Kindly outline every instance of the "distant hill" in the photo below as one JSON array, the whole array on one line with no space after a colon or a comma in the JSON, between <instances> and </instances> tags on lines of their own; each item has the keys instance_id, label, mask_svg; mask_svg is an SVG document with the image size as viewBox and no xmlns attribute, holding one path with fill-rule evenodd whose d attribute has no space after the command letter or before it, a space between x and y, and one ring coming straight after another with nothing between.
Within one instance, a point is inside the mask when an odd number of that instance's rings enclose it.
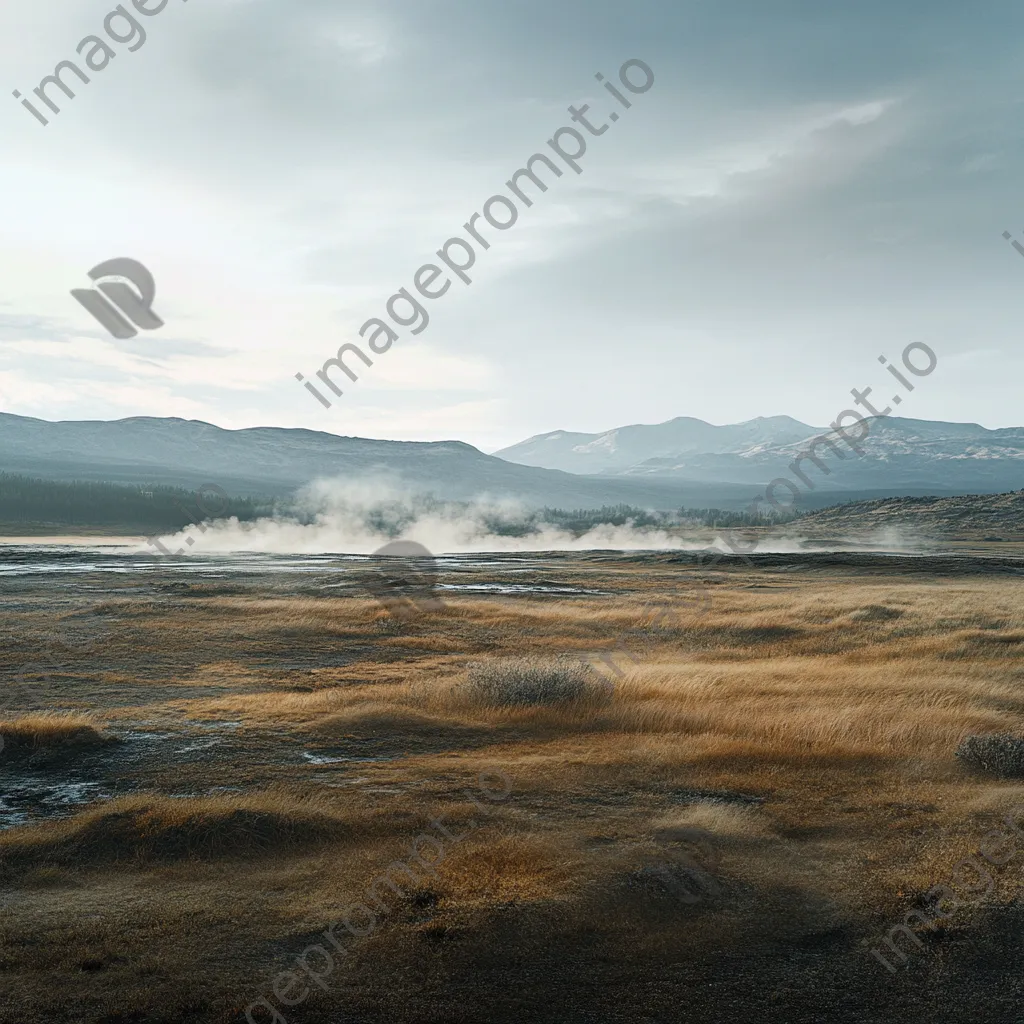
<instances>
[{"instance_id":1,"label":"distant hill","mask_svg":"<svg viewBox=\"0 0 1024 1024\"><path fill-rule=\"evenodd\" d=\"M801 530L859 533L894 527L908 528L926 536L1008 540L1024 540L1024 490L1002 494L941 497L906 497L854 502L809 513L799 520Z\"/></svg>"},{"instance_id":2,"label":"distant hill","mask_svg":"<svg viewBox=\"0 0 1024 1024\"><path fill-rule=\"evenodd\" d=\"M193 488L211 482L233 495L286 496L319 477L351 482L382 481L415 493L430 493L442 500L466 500L482 496L517 499L530 506L587 509L620 504L667 510L680 507L739 506L750 501L749 487L692 485L688 482L590 478L509 463L459 441L407 442L344 437L318 431L269 427L229 430L204 422L169 418L135 417L114 421L49 421L0 413L0 471L40 478Z\"/></svg>"},{"instance_id":3,"label":"distant hill","mask_svg":"<svg viewBox=\"0 0 1024 1024\"><path fill-rule=\"evenodd\" d=\"M599 435L558 432L540 435L496 453L520 464L554 467L576 473L600 473L610 477L697 483L745 482L762 487L773 478L792 476L791 464L807 451L808 443L825 431L786 417L770 417L729 426L716 426L686 417L658 425L621 427ZM806 458L799 464L810 482L803 506L813 507L815 492L855 492L881 494L947 494L1007 491L1024 483L1024 427L989 430L978 425L925 421L890 416L868 418L868 435L860 446L864 454L855 456L846 444L839 443L839 456L826 445L817 446L824 470Z\"/></svg>"},{"instance_id":4,"label":"distant hill","mask_svg":"<svg viewBox=\"0 0 1024 1024\"><path fill-rule=\"evenodd\" d=\"M657 425L631 425L596 434L555 431L535 436L493 454L510 462L582 474L613 473L626 472L651 460L665 459L670 461L686 455L741 454L763 446L793 443L822 431L787 416L758 418L735 425L716 426L693 417L678 417Z\"/></svg>"},{"instance_id":5,"label":"distant hill","mask_svg":"<svg viewBox=\"0 0 1024 1024\"><path fill-rule=\"evenodd\" d=\"M803 442L789 440L812 428L783 416L721 428L690 419L670 421L657 444L684 443L692 446L739 447L742 451L653 457L615 469L646 452L646 427L611 442L615 458L600 472L588 475L506 461L460 441L408 442L345 437L319 431L268 427L229 430L204 422L170 418L136 417L113 421L49 421L0 413L0 472L53 480L116 483L130 486L195 488L212 482L234 496L285 497L320 477L359 485L381 482L403 492L432 496L443 501L464 501L482 497L516 500L531 508L591 509L619 505L658 510L712 507L735 510L743 508L775 477L791 475L789 467L803 450ZM823 448L825 474L808 459L802 465L815 486L800 495L800 512L833 504L840 500L893 496L1005 491L1020 486L1024 470L1024 429L987 431L978 426L890 419L874 423L863 457L840 458Z\"/></svg>"}]
</instances>

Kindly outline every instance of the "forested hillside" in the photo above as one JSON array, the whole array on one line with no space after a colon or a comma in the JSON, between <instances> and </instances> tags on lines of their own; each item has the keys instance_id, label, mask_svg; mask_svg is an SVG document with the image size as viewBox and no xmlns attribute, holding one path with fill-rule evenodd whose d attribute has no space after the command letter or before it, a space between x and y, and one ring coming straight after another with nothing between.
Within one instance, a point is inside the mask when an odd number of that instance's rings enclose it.
<instances>
[{"instance_id":1,"label":"forested hillside","mask_svg":"<svg viewBox=\"0 0 1024 1024\"><path fill-rule=\"evenodd\" d=\"M132 532L177 531L193 522L234 516L241 520L252 520L272 513L274 508L272 499L230 497L218 489L206 488L201 493L164 486L126 486L95 482L39 480L24 476L0 473L0 532L11 533L35 532L33 528L119 529Z\"/></svg>"}]
</instances>

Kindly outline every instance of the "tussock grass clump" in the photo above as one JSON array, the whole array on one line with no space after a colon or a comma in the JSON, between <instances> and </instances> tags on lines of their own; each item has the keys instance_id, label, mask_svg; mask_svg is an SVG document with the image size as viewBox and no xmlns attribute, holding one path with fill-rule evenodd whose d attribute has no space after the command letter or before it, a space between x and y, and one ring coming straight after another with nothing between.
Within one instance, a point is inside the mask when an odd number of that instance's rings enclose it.
<instances>
[{"instance_id":1,"label":"tussock grass clump","mask_svg":"<svg viewBox=\"0 0 1024 1024\"><path fill-rule=\"evenodd\" d=\"M1006 777L1024 777L1024 738L1014 736L1007 734L967 736L961 743L955 754L958 759L974 767Z\"/></svg>"},{"instance_id":2,"label":"tussock grass clump","mask_svg":"<svg viewBox=\"0 0 1024 1024\"><path fill-rule=\"evenodd\" d=\"M590 665L566 660L535 660L524 658L513 658L474 663L470 666L464 692L473 703L492 708L517 708L603 702L610 697L610 687Z\"/></svg>"},{"instance_id":3,"label":"tussock grass clump","mask_svg":"<svg viewBox=\"0 0 1024 1024\"><path fill-rule=\"evenodd\" d=\"M41 714L4 720L0 720L0 750L11 752L28 752L41 749L52 750L100 745L112 741L88 716L72 714Z\"/></svg>"},{"instance_id":4,"label":"tussock grass clump","mask_svg":"<svg viewBox=\"0 0 1024 1024\"><path fill-rule=\"evenodd\" d=\"M0 835L0 866L40 865L104 865L119 861L172 861L252 856L289 850L347 836L353 832L350 824L313 804L274 794L250 797L176 798L141 794L129 796L91 808L71 818L12 830Z\"/></svg>"},{"instance_id":5,"label":"tussock grass clump","mask_svg":"<svg viewBox=\"0 0 1024 1024\"><path fill-rule=\"evenodd\" d=\"M889 621L897 619L903 616L903 610L884 605L872 604L852 611L849 616L852 619L866 621Z\"/></svg>"},{"instance_id":6,"label":"tussock grass clump","mask_svg":"<svg viewBox=\"0 0 1024 1024\"><path fill-rule=\"evenodd\" d=\"M715 839L738 840L755 840L771 834L760 812L747 807L725 804L695 802L687 807L663 817L655 822L655 838L670 841L688 841L699 834L710 841Z\"/></svg>"}]
</instances>

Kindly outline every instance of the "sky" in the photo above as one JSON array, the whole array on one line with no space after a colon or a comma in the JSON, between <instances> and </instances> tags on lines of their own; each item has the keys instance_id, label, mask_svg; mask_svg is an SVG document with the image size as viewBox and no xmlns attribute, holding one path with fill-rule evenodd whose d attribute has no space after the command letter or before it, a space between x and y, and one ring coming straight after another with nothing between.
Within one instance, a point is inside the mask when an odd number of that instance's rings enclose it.
<instances>
[{"instance_id":1,"label":"sky","mask_svg":"<svg viewBox=\"0 0 1024 1024\"><path fill-rule=\"evenodd\" d=\"M1001 235L1007 230L1023 244L1024 7L1017 2L820 4L820 0L416 0L171 0L149 16L123 4L147 35L143 43L123 15L103 24L117 6L109 0L53 0L0 7L0 49L8 99L1 104L0 411L55 420L179 415L229 427L292 426L374 438L466 441L488 452L556 428L590 432L690 415L720 424L779 414L824 426L851 404L850 389L884 385L878 356L897 364L908 343L925 343L938 362L899 409L904 417L1022 426L1024 260ZM430 323L416 335L403 325L388 351L372 353L358 331L402 287L415 296L414 275L465 225L534 153L545 152L564 173L516 208L517 221L504 231L477 220L490 249L477 245L469 285L448 269L445 295L421 301ZM160 328L116 340L71 295L95 265L118 256L139 260L153 273ZM85 84L66 72L75 99L49 88L61 112L51 113L32 91L77 49L87 35L103 36L115 56ZM300 385L352 341L373 360L369 368L350 355L357 382L332 372L344 393L327 409ZM576 172L547 144L585 102L594 128ZM626 91L619 70L630 59L648 65L655 81L643 94ZM45 127L11 93L17 90L51 118ZM600 73L632 104L627 110L594 76Z\"/></svg>"}]
</instances>

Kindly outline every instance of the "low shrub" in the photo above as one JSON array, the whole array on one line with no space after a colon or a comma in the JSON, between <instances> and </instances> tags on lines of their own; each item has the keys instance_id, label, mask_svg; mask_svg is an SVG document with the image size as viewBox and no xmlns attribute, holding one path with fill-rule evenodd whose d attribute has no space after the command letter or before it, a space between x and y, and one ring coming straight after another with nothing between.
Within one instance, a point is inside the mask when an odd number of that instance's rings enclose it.
<instances>
[{"instance_id":1,"label":"low shrub","mask_svg":"<svg viewBox=\"0 0 1024 1024\"><path fill-rule=\"evenodd\" d=\"M477 662L470 666L465 691L473 702L492 708L514 708L600 702L609 699L611 687L590 665L569 660L539 661L523 658Z\"/></svg>"},{"instance_id":2,"label":"low shrub","mask_svg":"<svg viewBox=\"0 0 1024 1024\"><path fill-rule=\"evenodd\" d=\"M903 616L904 612L900 609L882 605L868 605L851 612L849 617L856 620L867 621L889 621L897 619Z\"/></svg>"},{"instance_id":3,"label":"low shrub","mask_svg":"<svg viewBox=\"0 0 1024 1024\"><path fill-rule=\"evenodd\" d=\"M988 772L1007 777L1024 777L1024 739L1007 734L993 734L989 735L970 735L963 740L954 755L965 763Z\"/></svg>"}]
</instances>

